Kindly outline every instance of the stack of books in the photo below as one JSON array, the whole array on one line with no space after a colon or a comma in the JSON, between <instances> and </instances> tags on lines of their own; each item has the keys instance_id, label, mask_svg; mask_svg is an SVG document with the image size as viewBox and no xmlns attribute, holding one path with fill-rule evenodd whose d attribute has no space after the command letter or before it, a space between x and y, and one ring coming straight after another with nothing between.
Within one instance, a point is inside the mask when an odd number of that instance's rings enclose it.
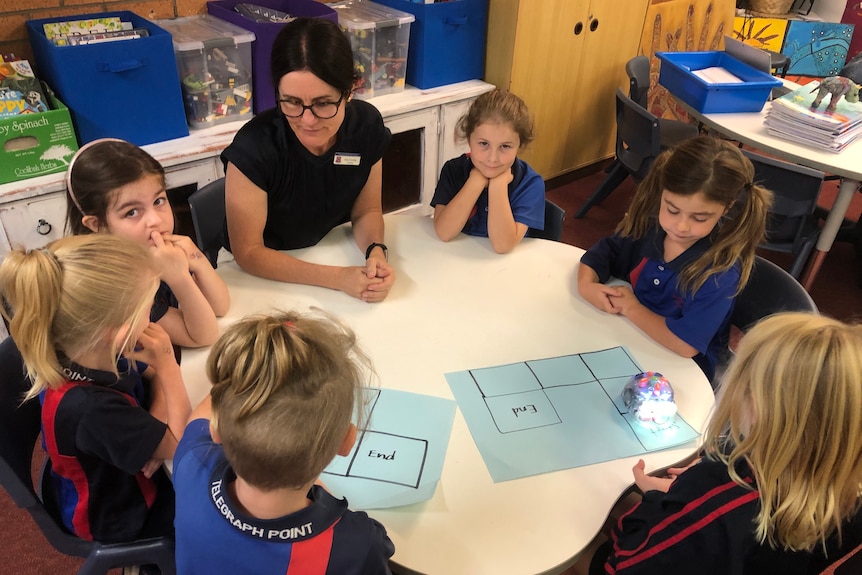
<instances>
[{"instance_id":1,"label":"stack of books","mask_svg":"<svg viewBox=\"0 0 862 575\"><path fill-rule=\"evenodd\" d=\"M121 21L120 17L103 17L78 20L45 23L43 27L46 37L52 41L56 46L73 46L134 39L149 36L149 31L144 28L134 28L130 22Z\"/></svg>"},{"instance_id":2,"label":"stack of books","mask_svg":"<svg viewBox=\"0 0 862 575\"><path fill-rule=\"evenodd\" d=\"M832 95L826 95L817 109L810 107L817 96L820 81L813 81L772 101L764 122L770 134L799 144L808 145L836 153L842 150L862 133L862 102L850 103L843 96L833 112L827 112Z\"/></svg>"}]
</instances>

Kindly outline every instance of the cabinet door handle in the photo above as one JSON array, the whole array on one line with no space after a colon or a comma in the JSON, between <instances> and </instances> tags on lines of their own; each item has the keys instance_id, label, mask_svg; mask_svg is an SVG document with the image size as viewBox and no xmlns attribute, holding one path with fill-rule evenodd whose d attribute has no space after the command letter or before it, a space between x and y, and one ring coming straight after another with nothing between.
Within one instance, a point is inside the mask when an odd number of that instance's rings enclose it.
<instances>
[{"instance_id":1,"label":"cabinet door handle","mask_svg":"<svg viewBox=\"0 0 862 575\"><path fill-rule=\"evenodd\" d=\"M591 19L589 27L590 31L594 32L598 27L599 23L598 19Z\"/></svg>"},{"instance_id":2,"label":"cabinet door handle","mask_svg":"<svg viewBox=\"0 0 862 575\"><path fill-rule=\"evenodd\" d=\"M578 22L574 27L573 31L575 35L579 35L583 30L583 24L582 22Z\"/></svg>"},{"instance_id":3,"label":"cabinet door handle","mask_svg":"<svg viewBox=\"0 0 862 575\"><path fill-rule=\"evenodd\" d=\"M39 219L37 224L36 231L39 235L45 236L51 233L52 229L52 225L44 219Z\"/></svg>"}]
</instances>

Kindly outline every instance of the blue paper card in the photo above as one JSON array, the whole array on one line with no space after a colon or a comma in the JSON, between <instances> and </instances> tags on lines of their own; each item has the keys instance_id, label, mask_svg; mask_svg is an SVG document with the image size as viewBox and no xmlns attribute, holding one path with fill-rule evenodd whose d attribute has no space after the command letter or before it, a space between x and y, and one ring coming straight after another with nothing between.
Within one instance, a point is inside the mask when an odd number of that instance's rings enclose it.
<instances>
[{"instance_id":1,"label":"blue paper card","mask_svg":"<svg viewBox=\"0 0 862 575\"><path fill-rule=\"evenodd\" d=\"M367 509L391 507L410 504L431 498L441 475L454 417L456 404L453 400L394 390L373 388L366 391L366 428L358 433L357 440L348 456L335 458L324 471L321 479L334 495L346 497L352 508Z\"/></svg>"},{"instance_id":2,"label":"blue paper card","mask_svg":"<svg viewBox=\"0 0 862 575\"><path fill-rule=\"evenodd\" d=\"M492 478L496 482L631 456L678 445L694 440L699 434L678 415L668 428L654 431L633 423L626 417L626 407L621 398L621 391L631 376L644 370L623 346L603 350L446 374L447 380Z\"/></svg>"}]
</instances>

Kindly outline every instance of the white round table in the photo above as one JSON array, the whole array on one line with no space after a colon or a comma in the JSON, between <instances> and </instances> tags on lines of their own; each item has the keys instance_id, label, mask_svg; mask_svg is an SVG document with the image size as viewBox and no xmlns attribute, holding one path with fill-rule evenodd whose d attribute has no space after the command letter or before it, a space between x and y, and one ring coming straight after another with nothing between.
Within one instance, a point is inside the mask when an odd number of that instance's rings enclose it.
<instances>
[{"instance_id":1,"label":"white round table","mask_svg":"<svg viewBox=\"0 0 862 575\"><path fill-rule=\"evenodd\" d=\"M527 238L510 254L496 255L487 239L462 235L447 244L436 239L431 219L418 216L386 215L386 241L397 280L386 301L370 305L333 290L269 281L244 273L233 261L220 264L218 271L229 287L232 300L231 313L219 321L222 328L244 315L276 309L319 307L337 315L350 324L374 362L381 387L452 398L444 373L603 349L623 345L648 369L660 370L673 384L680 413L693 428L701 430L715 401L710 384L693 361L673 354L646 336L625 319L598 311L577 295L576 268L583 250L566 244ZM456 413L441 479L431 500L403 507L369 510L369 514L383 523L397 548L393 559L400 572L438 574L471 573L513 574L556 573L569 566L600 529L616 499L632 484L631 470L637 456L494 484L459 409ZM291 253L312 262L340 265L361 265L362 259L348 224L335 229L316 246ZM193 407L210 389L203 370L208 349L183 350L182 369ZM672 465L693 453L691 445L644 455L649 470ZM590 437L572 437L572 450Z\"/></svg>"}]
</instances>

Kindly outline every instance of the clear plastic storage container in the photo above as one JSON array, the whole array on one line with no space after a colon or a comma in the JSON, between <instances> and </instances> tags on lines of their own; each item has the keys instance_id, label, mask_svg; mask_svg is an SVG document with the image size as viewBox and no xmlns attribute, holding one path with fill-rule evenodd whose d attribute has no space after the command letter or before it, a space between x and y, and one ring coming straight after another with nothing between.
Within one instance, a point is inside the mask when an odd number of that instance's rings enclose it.
<instances>
[{"instance_id":1,"label":"clear plastic storage container","mask_svg":"<svg viewBox=\"0 0 862 575\"><path fill-rule=\"evenodd\" d=\"M209 15L200 15L156 21L159 25L172 34L188 123L192 128L203 128L248 117L252 111L252 65L251 44L255 37L254 33Z\"/></svg>"},{"instance_id":2,"label":"clear plastic storage container","mask_svg":"<svg viewBox=\"0 0 862 575\"><path fill-rule=\"evenodd\" d=\"M348 0L330 5L338 14L338 23L350 40L353 52L355 66L360 77L359 83L354 93L357 98L363 99L404 90L410 32L410 25L415 19L414 15L366 0Z\"/></svg>"}]
</instances>

